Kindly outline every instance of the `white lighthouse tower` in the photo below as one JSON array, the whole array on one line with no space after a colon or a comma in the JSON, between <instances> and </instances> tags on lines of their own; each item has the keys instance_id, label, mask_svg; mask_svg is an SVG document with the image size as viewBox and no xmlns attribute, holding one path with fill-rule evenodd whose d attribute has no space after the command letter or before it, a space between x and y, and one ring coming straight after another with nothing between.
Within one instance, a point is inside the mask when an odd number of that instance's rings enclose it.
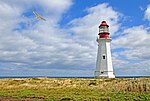
<instances>
[{"instance_id":1,"label":"white lighthouse tower","mask_svg":"<svg viewBox=\"0 0 150 101\"><path fill-rule=\"evenodd\" d=\"M109 34L109 30L108 26L109 27L106 22L107 21L102 21L102 22L99 27L99 35L98 33L99 37L97 39L98 44L98 48L97 59L96 66L95 77L104 78L115 78L115 76L113 70L112 62L111 53L110 43L112 39L111 39L109 35L110 33Z\"/></svg>"}]
</instances>

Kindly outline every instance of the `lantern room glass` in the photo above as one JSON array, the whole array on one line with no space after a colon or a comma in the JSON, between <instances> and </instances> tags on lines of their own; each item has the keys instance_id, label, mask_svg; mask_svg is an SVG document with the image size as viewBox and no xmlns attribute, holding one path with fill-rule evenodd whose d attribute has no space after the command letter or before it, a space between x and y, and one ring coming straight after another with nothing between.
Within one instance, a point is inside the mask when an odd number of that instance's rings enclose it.
<instances>
[{"instance_id":1,"label":"lantern room glass","mask_svg":"<svg viewBox=\"0 0 150 101\"><path fill-rule=\"evenodd\" d=\"M99 33L105 33L103 32L108 33L109 33L109 30L107 26L100 26L99 29Z\"/></svg>"}]
</instances>

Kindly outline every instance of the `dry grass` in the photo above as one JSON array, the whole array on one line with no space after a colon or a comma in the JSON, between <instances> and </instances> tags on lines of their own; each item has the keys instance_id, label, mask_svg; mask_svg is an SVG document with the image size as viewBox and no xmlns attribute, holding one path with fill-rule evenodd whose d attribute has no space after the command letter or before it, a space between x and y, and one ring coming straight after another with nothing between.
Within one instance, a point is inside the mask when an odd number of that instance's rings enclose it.
<instances>
[{"instance_id":1,"label":"dry grass","mask_svg":"<svg viewBox=\"0 0 150 101\"><path fill-rule=\"evenodd\" d=\"M120 100L121 96L127 99L130 98L130 95L137 97L140 96L139 100L140 99L143 99L150 100L150 78L122 78L104 79L98 78L100 79L92 78L43 78L17 78L15 79L0 79L0 96L10 97L25 98L43 99L45 100L50 99L54 99L50 101L52 101L55 99L64 101L64 99L68 99L73 100L74 98L77 100L82 101L87 98L92 101L92 100L96 100L98 99L103 101L104 99L106 100L110 100L114 98L117 99L119 95L120 96L119 98ZM127 98L125 95L123 94L127 94Z\"/></svg>"},{"instance_id":2,"label":"dry grass","mask_svg":"<svg viewBox=\"0 0 150 101\"><path fill-rule=\"evenodd\" d=\"M18 78L14 79L0 79L0 89L10 89L29 88L37 89L40 88L46 88L44 89L51 88L68 88L66 87L73 88L87 88L100 89L105 91L106 90L118 91L131 92L150 92L150 78L128 78L104 79L94 79L76 78L21 78Z\"/></svg>"}]
</instances>

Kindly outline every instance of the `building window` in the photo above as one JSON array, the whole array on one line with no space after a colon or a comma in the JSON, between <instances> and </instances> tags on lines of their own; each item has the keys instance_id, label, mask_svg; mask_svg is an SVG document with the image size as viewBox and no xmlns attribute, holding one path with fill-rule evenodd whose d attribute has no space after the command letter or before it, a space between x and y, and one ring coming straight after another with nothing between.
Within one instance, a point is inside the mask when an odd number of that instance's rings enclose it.
<instances>
[{"instance_id":1,"label":"building window","mask_svg":"<svg viewBox=\"0 0 150 101\"><path fill-rule=\"evenodd\" d=\"M105 59L105 55L103 55L103 59Z\"/></svg>"}]
</instances>

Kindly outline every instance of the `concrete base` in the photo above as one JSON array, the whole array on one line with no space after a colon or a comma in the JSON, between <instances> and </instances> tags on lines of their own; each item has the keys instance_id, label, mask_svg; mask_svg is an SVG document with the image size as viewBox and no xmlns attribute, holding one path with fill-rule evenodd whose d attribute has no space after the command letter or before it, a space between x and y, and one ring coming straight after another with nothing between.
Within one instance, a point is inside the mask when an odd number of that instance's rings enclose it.
<instances>
[{"instance_id":1,"label":"concrete base","mask_svg":"<svg viewBox=\"0 0 150 101\"><path fill-rule=\"evenodd\" d=\"M108 75L110 76L106 75L98 75L100 76L95 76L95 78L115 78L115 75L110 75L112 76Z\"/></svg>"},{"instance_id":2,"label":"concrete base","mask_svg":"<svg viewBox=\"0 0 150 101\"><path fill-rule=\"evenodd\" d=\"M115 78L115 76L113 72L111 71L99 72L101 71L95 71L95 77L98 78Z\"/></svg>"}]
</instances>

